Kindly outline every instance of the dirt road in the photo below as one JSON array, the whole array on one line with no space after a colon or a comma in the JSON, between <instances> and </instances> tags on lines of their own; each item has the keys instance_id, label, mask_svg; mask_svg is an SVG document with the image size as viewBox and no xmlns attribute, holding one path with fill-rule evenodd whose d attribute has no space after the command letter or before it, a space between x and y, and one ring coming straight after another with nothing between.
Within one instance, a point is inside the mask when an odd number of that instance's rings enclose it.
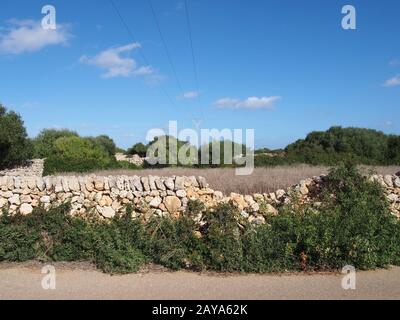
<instances>
[{"instance_id":1,"label":"dirt road","mask_svg":"<svg viewBox=\"0 0 400 320\"><path fill-rule=\"evenodd\" d=\"M143 273L120 276L110 276L97 271L92 267L69 265L55 265L56 275L55 280L56 290L43 290L42 285L42 280L45 275L41 273L42 264L34 264L0 265L0 299L194 299L198 300L207 299L400 299L400 268L367 272L358 272L356 276L356 290L343 290L341 284L343 275L339 274L253 275L232 275L204 274L185 272L168 272L161 270L152 270Z\"/></svg>"}]
</instances>

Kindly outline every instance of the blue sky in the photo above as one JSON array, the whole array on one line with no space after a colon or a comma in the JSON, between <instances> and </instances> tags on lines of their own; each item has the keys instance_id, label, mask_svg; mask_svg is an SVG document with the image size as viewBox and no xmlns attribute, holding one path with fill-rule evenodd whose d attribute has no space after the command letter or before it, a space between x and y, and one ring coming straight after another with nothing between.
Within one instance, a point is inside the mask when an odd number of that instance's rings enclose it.
<instances>
[{"instance_id":1,"label":"blue sky","mask_svg":"<svg viewBox=\"0 0 400 320\"><path fill-rule=\"evenodd\" d=\"M180 0L151 0L177 76L172 70L148 0L113 0L136 39L132 39L108 0L53 0L46 2L34 0L2 0L0 14L0 102L23 115L30 136L35 136L42 128L69 128L85 135L109 134L122 148L144 140L148 129L167 126L168 120L177 120L180 129L194 127L193 119L201 119L202 128L254 128L256 146L278 148L305 136L310 131L327 129L333 125L368 127L400 135L400 41L398 35L400 28L400 2L395 0L344 1L328 0L188 0L188 5L198 80L196 84L184 3ZM57 31L43 31L40 26L42 6L52 4L57 12ZM357 9L357 30L345 30L341 28L342 6L352 4Z\"/></svg>"}]
</instances>

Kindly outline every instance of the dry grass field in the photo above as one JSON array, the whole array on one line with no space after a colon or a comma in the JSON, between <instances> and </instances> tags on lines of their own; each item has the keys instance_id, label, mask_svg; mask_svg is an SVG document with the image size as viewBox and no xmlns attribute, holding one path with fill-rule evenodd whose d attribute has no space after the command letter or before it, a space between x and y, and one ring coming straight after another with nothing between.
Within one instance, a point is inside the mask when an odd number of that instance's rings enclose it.
<instances>
[{"instance_id":1,"label":"dry grass field","mask_svg":"<svg viewBox=\"0 0 400 320\"><path fill-rule=\"evenodd\" d=\"M263 193L272 192L277 190L286 188L299 182L300 180L329 172L329 168L321 166L297 165L295 166L283 166L260 168L255 168L253 174L248 176L235 176L235 169L229 168L207 169L181 168L148 169L142 170L111 170L94 172L94 174L101 176L128 175L133 175L144 176L148 175L167 176L190 176L192 175L205 177L212 188L223 192L228 195L231 192L246 194ZM365 172L372 170L380 174L393 174L400 171L400 166L372 167L363 166L362 169Z\"/></svg>"}]
</instances>

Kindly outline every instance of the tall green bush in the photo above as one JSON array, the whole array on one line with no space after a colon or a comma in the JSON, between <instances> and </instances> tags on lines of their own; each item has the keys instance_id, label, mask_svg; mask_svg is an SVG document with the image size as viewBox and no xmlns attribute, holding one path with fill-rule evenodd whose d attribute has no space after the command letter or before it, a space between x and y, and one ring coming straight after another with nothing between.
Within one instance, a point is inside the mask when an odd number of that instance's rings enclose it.
<instances>
[{"instance_id":1,"label":"tall green bush","mask_svg":"<svg viewBox=\"0 0 400 320\"><path fill-rule=\"evenodd\" d=\"M12 111L7 111L5 107L0 104L0 169L9 168L22 164L27 160L31 158L33 154L33 150L31 142L28 138L24 123L20 116L16 113Z\"/></svg>"},{"instance_id":2,"label":"tall green bush","mask_svg":"<svg viewBox=\"0 0 400 320\"><path fill-rule=\"evenodd\" d=\"M55 143L59 138L68 137L78 137L78 134L76 132L65 129L43 129L36 138L33 139L34 153L36 158L46 158L52 156L56 152L56 148Z\"/></svg>"},{"instance_id":3,"label":"tall green bush","mask_svg":"<svg viewBox=\"0 0 400 320\"><path fill-rule=\"evenodd\" d=\"M46 175L58 172L84 172L92 170L104 169L107 168L112 160L109 155L105 150L88 139L74 136L68 137L61 137L54 142L54 153L47 158L45 162L44 174Z\"/></svg>"},{"instance_id":4,"label":"tall green bush","mask_svg":"<svg viewBox=\"0 0 400 320\"><path fill-rule=\"evenodd\" d=\"M68 215L69 205L64 205L46 212L41 208L36 208L32 214L25 216L4 214L0 216L0 261L25 261L31 259L46 261L91 261L105 272L112 273L136 272L145 263L154 262L175 270L180 269L252 272L319 271L339 270L349 264L358 269L371 269L393 265L400 265L400 223L390 212L381 186L368 180L360 174L354 166L344 165L332 171L322 185L322 192L318 201L323 201L321 206L291 204L282 207L277 216L265 216L266 224L252 227L231 203L221 205L213 210L206 210L200 224L192 219L206 209L197 202L190 202L188 211L178 219L153 217L147 224L132 218L132 207L127 207L126 214L107 221L88 221Z\"/></svg>"}]
</instances>

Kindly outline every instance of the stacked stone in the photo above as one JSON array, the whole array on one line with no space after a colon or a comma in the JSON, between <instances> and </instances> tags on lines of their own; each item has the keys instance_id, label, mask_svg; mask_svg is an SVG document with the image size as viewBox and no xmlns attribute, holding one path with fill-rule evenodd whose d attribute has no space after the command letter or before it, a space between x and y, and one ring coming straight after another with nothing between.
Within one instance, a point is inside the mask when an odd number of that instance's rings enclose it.
<instances>
[{"instance_id":1,"label":"stacked stone","mask_svg":"<svg viewBox=\"0 0 400 320\"><path fill-rule=\"evenodd\" d=\"M30 214L34 208L43 205L45 209L67 202L71 203L71 215L84 215L93 210L105 218L112 218L116 213L124 211L127 204L132 204L138 214L142 213L163 215L165 214L178 215L186 209L188 200L185 188L193 187L197 191L209 187L203 177L157 177L153 176L141 177L135 176L131 177L127 176L107 177L87 176L77 177L73 176L67 177L19 177L5 176L0 178L0 208L8 208L10 213Z\"/></svg>"},{"instance_id":2,"label":"stacked stone","mask_svg":"<svg viewBox=\"0 0 400 320\"><path fill-rule=\"evenodd\" d=\"M395 175L374 175L370 177L370 181L375 181L382 185L385 191L387 199L390 204L390 207L393 215L400 219L400 172Z\"/></svg>"},{"instance_id":3,"label":"stacked stone","mask_svg":"<svg viewBox=\"0 0 400 320\"><path fill-rule=\"evenodd\" d=\"M122 153L117 153L115 156L116 160L119 161L125 161L133 164L137 166L143 166L144 162L145 162L145 158L143 158L138 155L137 154L128 156Z\"/></svg>"},{"instance_id":4,"label":"stacked stone","mask_svg":"<svg viewBox=\"0 0 400 320\"><path fill-rule=\"evenodd\" d=\"M17 167L12 169L8 169L0 171L0 176L40 176L40 178L43 174L44 164L44 159L35 159L33 160L29 160L27 164L26 165Z\"/></svg>"},{"instance_id":5,"label":"stacked stone","mask_svg":"<svg viewBox=\"0 0 400 320\"><path fill-rule=\"evenodd\" d=\"M222 203L232 202L239 210L243 218L256 225L265 223L265 216L279 214L277 209L280 205L291 203L295 197L297 203L309 203L318 204L315 196L319 191L325 176L319 176L304 180L286 190L278 190L272 193L245 195L232 193L228 196L219 191L211 189L203 177L185 177L131 176L101 177L93 176L67 177L60 176L52 177L16 177L8 176L0 177L0 208L7 208L11 214L17 213L28 214L32 212L35 207L42 206L46 209L67 202L71 203L71 214L85 217L88 213L93 212L104 218L112 218L118 213L124 213L128 204L132 205L134 210L133 217L147 219L154 215L178 217L186 210L189 200L197 200L202 202L206 208L212 208ZM389 175L383 176L375 175L370 177L370 181L378 181L384 187L390 206L392 214L400 218L400 177L396 175ZM201 213L196 219L202 221Z\"/></svg>"}]
</instances>

